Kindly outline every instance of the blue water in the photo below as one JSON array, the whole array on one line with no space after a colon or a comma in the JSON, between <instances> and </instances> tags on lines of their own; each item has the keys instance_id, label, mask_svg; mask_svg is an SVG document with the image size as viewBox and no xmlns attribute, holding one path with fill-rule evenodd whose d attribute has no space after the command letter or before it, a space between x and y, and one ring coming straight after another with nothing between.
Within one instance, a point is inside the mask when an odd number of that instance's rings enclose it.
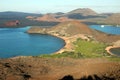
<instances>
[{"instance_id":1,"label":"blue water","mask_svg":"<svg viewBox=\"0 0 120 80\"><path fill-rule=\"evenodd\" d=\"M47 54L52 53L57 51L63 47L65 43L64 40L61 39L53 36L40 34L30 34L24 33L31 27L26 27L24 28L0 28L0 58L8 58L18 56L36 56L42 54Z\"/></svg>"},{"instance_id":2,"label":"blue water","mask_svg":"<svg viewBox=\"0 0 120 80\"><path fill-rule=\"evenodd\" d=\"M93 29L98 30L105 33L109 34L120 35L120 26L118 27L110 25L104 25L103 27L100 25L90 25L89 27Z\"/></svg>"}]
</instances>

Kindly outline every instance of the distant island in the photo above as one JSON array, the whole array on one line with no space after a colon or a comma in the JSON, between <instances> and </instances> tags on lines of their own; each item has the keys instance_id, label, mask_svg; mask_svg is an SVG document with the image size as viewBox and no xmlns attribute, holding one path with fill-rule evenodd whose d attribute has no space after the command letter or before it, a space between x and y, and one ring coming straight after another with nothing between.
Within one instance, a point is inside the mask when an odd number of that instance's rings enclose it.
<instances>
[{"instance_id":1,"label":"distant island","mask_svg":"<svg viewBox=\"0 0 120 80\"><path fill-rule=\"evenodd\" d=\"M31 13L15 12L10 12L12 11L4 12L0 12L0 27L10 27L10 26L9 26L4 23L10 22L8 21L19 20L20 22L19 26L18 24L17 26L16 25L12 25L11 27L16 27L15 26L17 27L30 26L54 26L61 22L65 21L78 20L84 22L86 24L107 24L116 25L120 25L120 21L119 18L120 20L119 16L120 18L120 13L98 13L93 10L89 8L78 8L80 9L76 9L71 11L67 13L63 13L61 12L56 13L40 14Z\"/></svg>"}]
</instances>

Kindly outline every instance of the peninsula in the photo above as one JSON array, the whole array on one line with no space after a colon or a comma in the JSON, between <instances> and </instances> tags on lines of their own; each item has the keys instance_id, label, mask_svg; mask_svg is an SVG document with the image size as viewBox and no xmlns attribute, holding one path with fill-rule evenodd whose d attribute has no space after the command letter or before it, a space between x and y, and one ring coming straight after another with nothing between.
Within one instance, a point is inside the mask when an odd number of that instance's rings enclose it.
<instances>
[{"instance_id":1,"label":"peninsula","mask_svg":"<svg viewBox=\"0 0 120 80\"><path fill-rule=\"evenodd\" d=\"M63 48L59 51L57 52L63 53L61 52L68 51L73 51L74 49L74 47L72 43L78 39L78 38L82 38L81 39L89 41L92 40L100 42L102 42L110 44L113 42L115 42L119 40L120 40L120 36L118 35L109 35L105 33L98 31L90 29L87 25L77 20L71 20L73 21L69 21L63 22L55 26L48 28L42 28L39 26L35 26L30 28L27 32L30 33L34 33L47 34L51 35L56 36L63 39L64 41L65 39L66 45L63 47L65 48Z\"/></svg>"}]
</instances>

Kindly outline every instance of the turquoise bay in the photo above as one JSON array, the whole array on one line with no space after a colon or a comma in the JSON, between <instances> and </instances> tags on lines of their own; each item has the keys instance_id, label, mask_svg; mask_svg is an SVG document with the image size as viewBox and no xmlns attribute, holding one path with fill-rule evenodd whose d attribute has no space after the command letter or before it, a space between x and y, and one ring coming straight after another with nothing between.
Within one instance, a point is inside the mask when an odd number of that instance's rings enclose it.
<instances>
[{"instance_id":1,"label":"turquoise bay","mask_svg":"<svg viewBox=\"0 0 120 80\"><path fill-rule=\"evenodd\" d=\"M0 28L0 58L8 58L18 56L37 56L41 54L48 54L53 53L57 51L62 48L65 44L64 40L60 39L60 38L49 35L37 34L29 34L25 32L31 27L25 27L23 28Z\"/></svg>"}]
</instances>

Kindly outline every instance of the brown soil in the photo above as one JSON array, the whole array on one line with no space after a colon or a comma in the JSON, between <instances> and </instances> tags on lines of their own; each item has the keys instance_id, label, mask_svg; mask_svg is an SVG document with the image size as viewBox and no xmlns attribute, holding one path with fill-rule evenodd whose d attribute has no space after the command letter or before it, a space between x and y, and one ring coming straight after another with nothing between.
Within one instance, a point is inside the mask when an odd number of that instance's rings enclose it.
<instances>
[{"instance_id":1,"label":"brown soil","mask_svg":"<svg viewBox=\"0 0 120 80\"><path fill-rule=\"evenodd\" d=\"M79 34L91 34L92 33L90 28L88 28L88 26L80 22L80 21L75 20L73 21L67 21L59 24L51 28L51 30L52 30L60 34L66 34L70 36L76 35Z\"/></svg>"},{"instance_id":2,"label":"brown soil","mask_svg":"<svg viewBox=\"0 0 120 80\"><path fill-rule=\"evenodd\" d=\"M5 59L1 59L0 62L0 80L119 80L120 78L120 62L112 62L108 61L105 59L79 59L63 58L57 59L59 58L46 58L28 57L17 57L19 58Z\"/></svg>"}]
</instances>

